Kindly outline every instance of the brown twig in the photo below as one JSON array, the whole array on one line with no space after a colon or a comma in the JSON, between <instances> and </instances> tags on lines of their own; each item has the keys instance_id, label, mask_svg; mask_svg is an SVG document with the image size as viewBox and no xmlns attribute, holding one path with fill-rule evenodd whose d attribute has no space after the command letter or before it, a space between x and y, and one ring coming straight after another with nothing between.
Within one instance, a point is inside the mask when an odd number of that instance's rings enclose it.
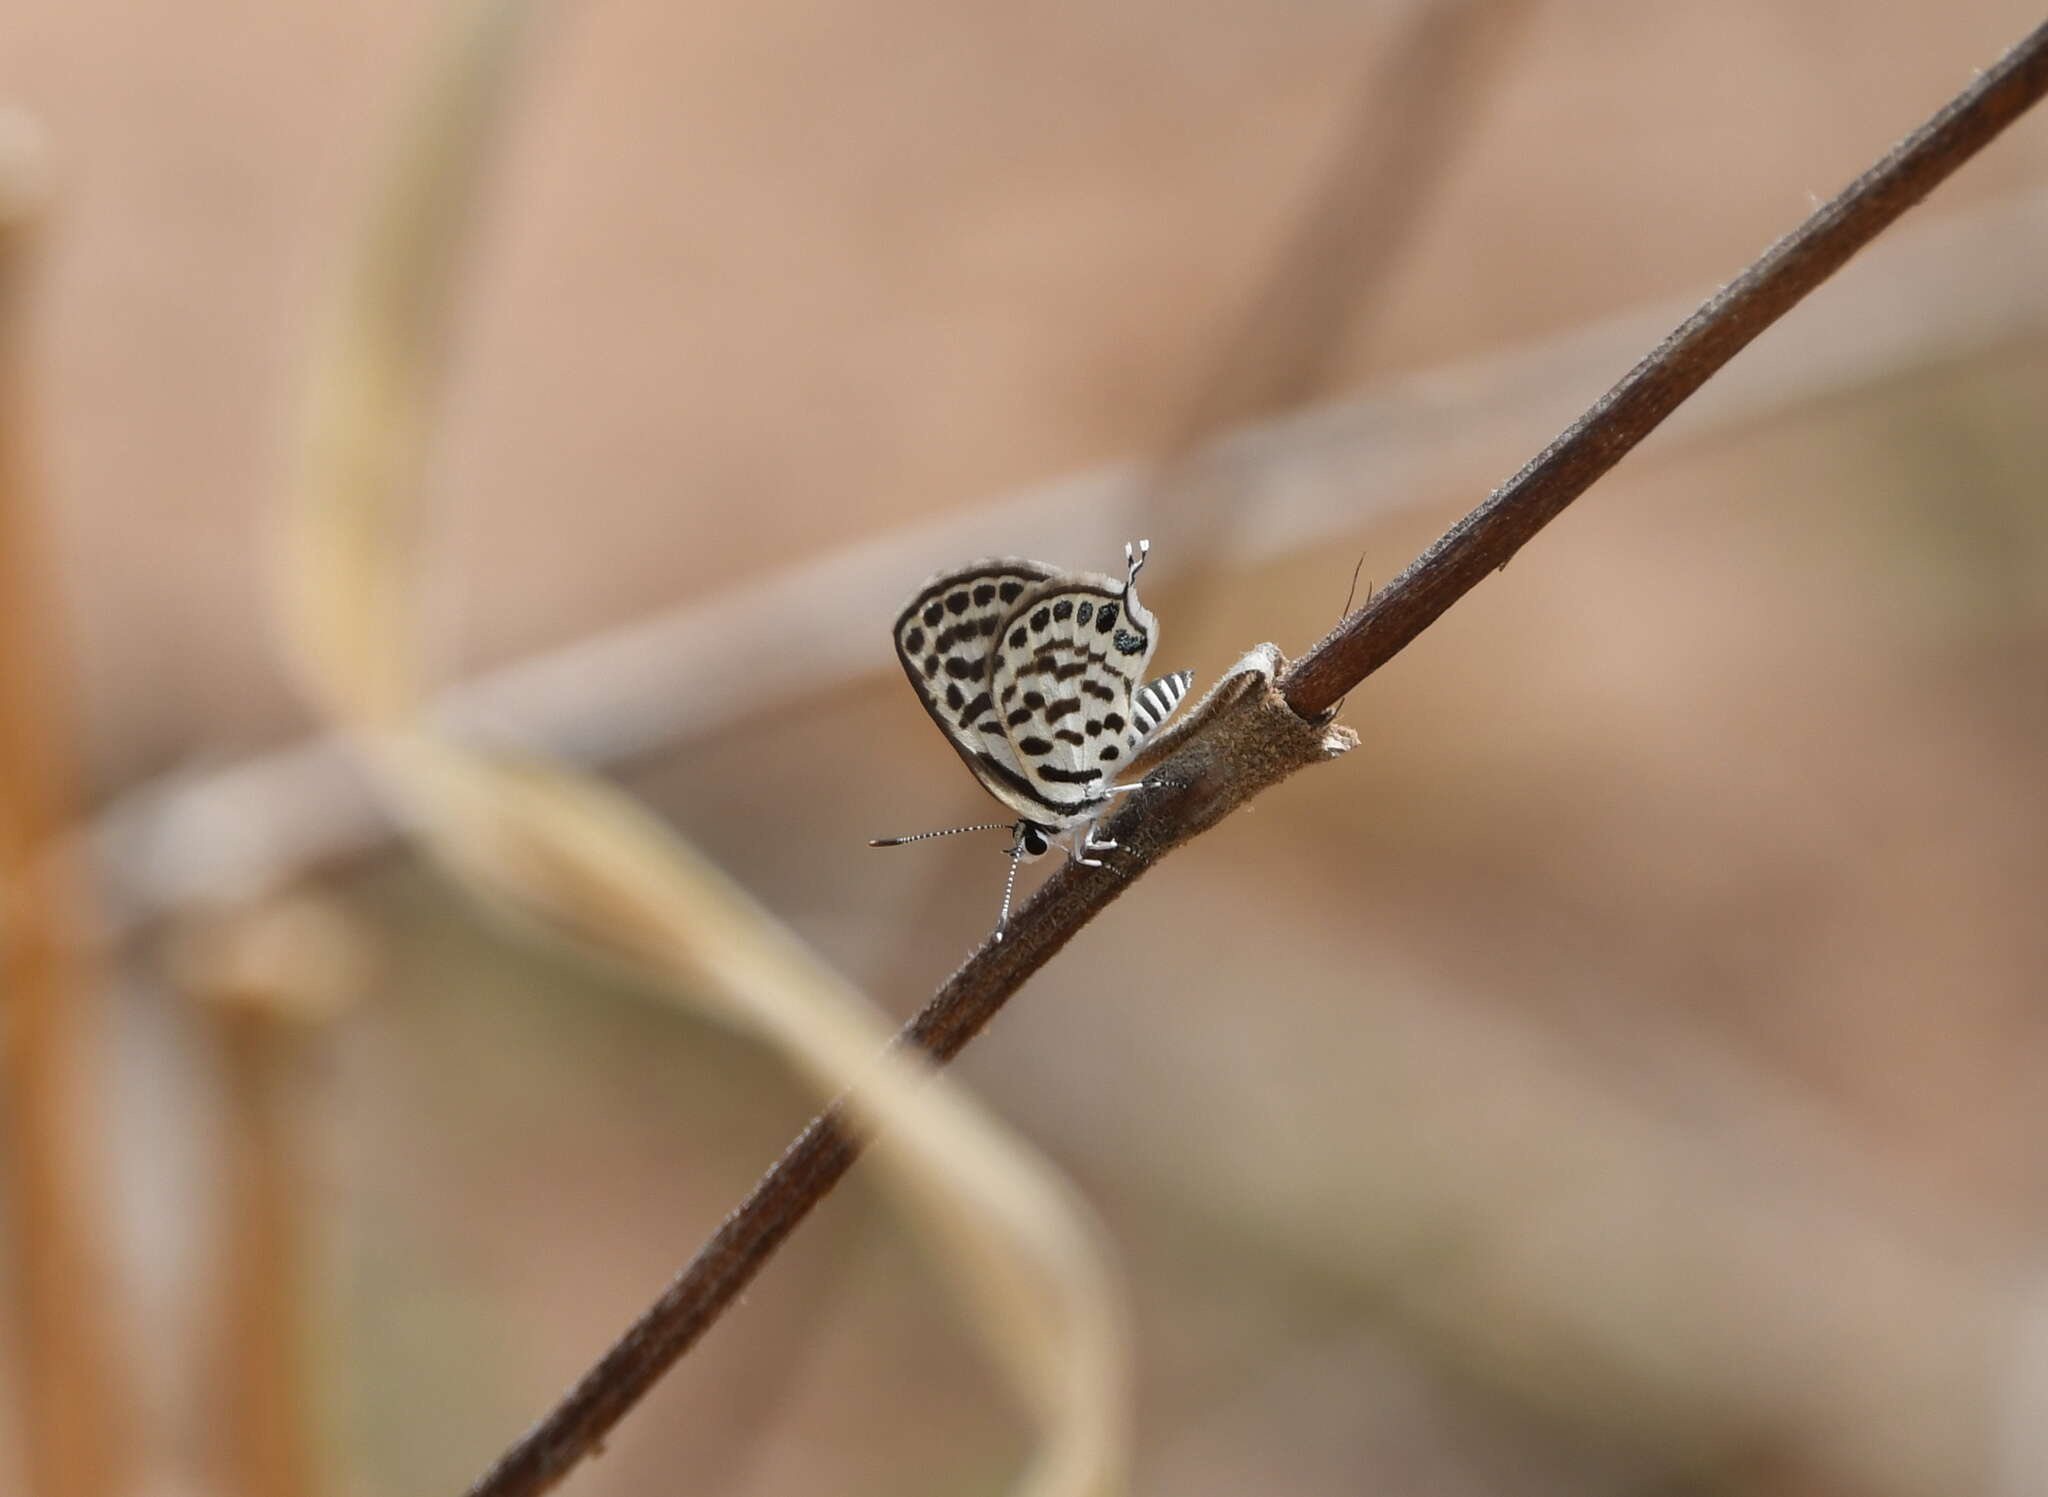
<instances>
[{"instance_id":1,"label":"brown twig","mask_svg":"<svg viewBox=\"0 0 2048 1497\"><path fill-rule=\"evenodd\" d=\"M1242 693L1176 735L1169 755L1107 829L1124 848L1114 869L1065 867L1014 919L1007 941L979 949L905 1029L901 1040L943 1062L957 1053L1032 974L1151 864L1311 757L1304 741L1259 763L1261 734L1276 741L1317 731L1298 714L1318 715L1390 658L1595 482L1746 344L2048 92L2048 25L2043 26L1704 306L1545 451L1285 674L1278 694ZM737 1296L785 1237L851 1166L861 1147L834 1108L812 1123L663 1294L546 1418L510 1449L470 1490L470 1497L536 1497L585 1457Z\"/></svg>"},{"instance_id":2,"label":"brown twig","mask_svg":"<svg viewBox=\"0 0 2048 1497\"><path fill-rule=\"evenodd\" d=\"M14 1380L22 1402L29 1489L39 1497L107 1497L121 1481L120 1407L105 1333L110 1300L102 1263L105 1234L94 1217L96 1174L86 1138L82 1072L91 1039L93 984L85 962L85 904L64 847L78 804L71 751L65 663L37 492L23 343L38 196L19 120L0 117L0 1000L0 1138L19 1363Z\"/></svg>"},{"instance_id":3,"label":"brown twig","mask_svg":"<svg viewBox=\"0 0 2048 1497\"><path fill-rule=\"evenodd\" d=\"M242 905L192 912L175 934L168 965L214 1049L221 1116L217 1231L213 1265L217 1341L206 1409L220 1491L230 1497L310 1497L322 1488L304 1300L311 1281L307 1246L316 1226L303 1127L309 1062L322 1054L322 1029L352 1005L368 985L369 947L356 922L309 891L289 891Z\"/></svg>"},{"instance_id":4,"label":"brown twig","mask_svg":"<svg viewBox=\"0 0 2048 1497\"><path fill-rule=\"evenodd\" d=\"M1401 650L1488 573L1503 568L1522 546L1610 469L1727 362L2029 108L2048 90L2048 25L2034 31L1934 116L1699 308L1552 444L1435 543L1361 610L1348 616L1295 666L1284 687L1290 704L1305 714L1321 713Z\"/></svg>"},{"instance_id":5,"label":"brown twig","mask_svg":"<svg viewBox=\"0 0 2048 1497\"><path fill-rule=\"evenodd\" d=\"M299 1332L304 1303L303 1201L292 1141L288 1084L297 1038L293 1023L254 1003L221 1004L210 1027L217 1046L225 1127L223 1140L224 1198L217 1291L221 1308L221 1361L214 1423L224 1490L238 1497L306 1497L317 1489L304 1349Z\"/></svg>"}]
</instances>

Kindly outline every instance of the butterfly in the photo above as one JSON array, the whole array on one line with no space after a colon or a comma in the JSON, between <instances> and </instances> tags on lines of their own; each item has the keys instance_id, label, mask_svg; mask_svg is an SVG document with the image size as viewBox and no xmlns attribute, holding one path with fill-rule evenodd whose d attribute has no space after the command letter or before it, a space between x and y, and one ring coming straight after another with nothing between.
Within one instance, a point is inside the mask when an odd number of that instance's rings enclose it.
<instances>
[{"instance_id":1,"label":"butterfly","mask_svg":"<svg viewBox=\"0 0 2048 1497\"><path fill-rule=\"evenodd\" d=\"M932 578L907 604L893 626L897 655L922 705L979 782L1019 819L874 840L871 846L897 846L961 832L1010 829L1010 867L994 939L1003 939L1019 866L1064 839L1074 862L1101 867L1091 853L1115 849L1116 842L1097 838L1095 823L1115 795L1139 786L1115 784L1115 776L1160 729L1188 693L1194 673L1185 670L1139 685L1155 649L1158 622L1140 603L1135 584L1149 552L1149 540L1125 545L1125 580L1019 559L982 560Z\"/></svg>"}]
</instances>

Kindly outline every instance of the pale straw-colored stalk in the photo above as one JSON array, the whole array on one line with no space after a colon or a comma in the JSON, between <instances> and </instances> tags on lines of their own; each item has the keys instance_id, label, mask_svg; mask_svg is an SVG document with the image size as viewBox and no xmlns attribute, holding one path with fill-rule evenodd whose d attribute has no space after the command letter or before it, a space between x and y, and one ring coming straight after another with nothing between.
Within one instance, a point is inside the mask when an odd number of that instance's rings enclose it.
<instances>
[{"instance_id":1,"label":"pale straw-colored stalk","mask_svg":"<svg viewBox=\"0 0 2048 1497\"><path fill-rule=\"evenodd\" d=\"M1019 1491L1040 1497L1117 1492L1127 1465L1127 1358L1116 1278L1092 1217L1057 1173L961 1091L888 1042L889 1029L859 993L696 850L613 788L560 765L477 752L435 726L429 716L420 648L418 500L446 310L464 227L534 6L501 0L464 6L397 150L311 368L308 411L286 516L280 618L312 694L354 738L422 844L470 887L560 932L656 975L677 999L757 1030L824 1093L847 1090L895 1195L959 1285L993 1355L1041 1431Z\"/></svg>"}]
</instances>

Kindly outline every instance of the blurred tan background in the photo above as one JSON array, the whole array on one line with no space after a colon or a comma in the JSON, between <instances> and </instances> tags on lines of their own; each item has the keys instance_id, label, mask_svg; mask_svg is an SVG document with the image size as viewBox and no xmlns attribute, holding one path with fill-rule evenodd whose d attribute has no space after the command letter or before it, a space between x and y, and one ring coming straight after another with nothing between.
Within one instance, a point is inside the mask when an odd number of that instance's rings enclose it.
<instances>
[{"instance_id":1,"label":"blurred tan background","mask_svg":"<svg viewBox=\"0 0 2048 1497\"><path fill-rule=\"evenodd\" d=\"M1349 702L1362 749L1283 788L1161 869L1065 952L961 1063L976 1088L1071 1171L1107 1220L1137 1297L1142 1492L1463 1497L2023 1497L2048 1491L2048 1034L2048 120L2026 120L1726 373L1691 423L1657 438ZM1469 5L1434 177L1383 272L1296 421L1261 428L1208 579L1176 589L1176 554L1200 549L1173 490L1113 515L1064 481L1161 451L1339 170L1362 87L1401 63L1413 5L673 5L615 0L556 12L530 64L461 298L436 466L438 627L449 681L677 614L695 631L694 675L569 675L528 693L515 735L594 753L900 1016L988 929L1002 876L999 841L879 854L864 839L980 818L985 807L891 665L888 621L957 535L984 549L1107 568L1126 513L1151 522L1163 667L1215 674L1262 638L1298 652L1336 620L1356 561L1380 583L1626 369L1655 337L2040 20L2007 2ZM116 6L0 4L0 98L40 123L54 174L24 338L87 812L107 999L88 1060L136 1435L135 1492L238 1493L223 1292L254 1259L296 1286L276 1317L304 1333L273 1419L302 1422L311 1454L268 1488L364 1497L461 1490L688 1257L813 1107L753 1043L642 1002L631 986L499 928L363 823L289 781L273 826L203 818L207 785L309 732L266 617L269 527L306 344L434 19L400 4ZM1014 1469L1023 1436L902 1233L857 1175L569 1490L598 1494L994 1493ZM191 952L251 888L210 872L250 845L280 878L303 851L340 1006L257 1041L194 1000ZM237 1169L276 1187L252 1239L236 1236ZM0 1491L19 1491L20 1420L0 1418Z\"/></svg>"}]
</instances>

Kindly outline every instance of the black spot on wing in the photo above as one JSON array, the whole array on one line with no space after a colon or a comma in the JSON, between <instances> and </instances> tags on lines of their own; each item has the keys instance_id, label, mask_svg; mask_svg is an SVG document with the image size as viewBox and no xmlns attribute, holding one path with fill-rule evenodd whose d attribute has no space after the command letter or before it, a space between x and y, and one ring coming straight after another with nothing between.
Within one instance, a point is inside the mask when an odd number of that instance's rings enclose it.
<instances>
[{"instance_id":1,"label":"black spot on wing","mask_svg":"<svg viewBox=\"0 0 2048 1497\"><path fill-rule=\"evenodd\" d=\"M923 652L925 646L926 636L922 628L913 625L906 633L903 640L905 653L914 656Z\"/></svg>"},{"instance_id":2,"label":"black spot on wing","mask_svg":"<svg viewBox=\"0 0 2048 1497\"><path fill-rule=\"evenodd\" d=\"M998 593L1004 603L1013 603L1023 590L1023 584L1012 579L1003 581L999 586Z\"/></svg>"},{"instance_id":3,"label":"black spot on wing","mask_svg":"<svg viewBox=\"0 0 2048 1497\"><path fill-rule=\"evenodd\" d=\"M968 592L963 589L951 594L946 600L946 608L956 615L964 614L970 606L970 598Z\"/></svg>"},{"instance_id":4,"label":"black spot on wing","mask_svg":"<svg viewBox=\"0 0 2048 1497\"><path fill-rule=\"evenodd\" d=\"M1032 614L1029 622L1032 630L1042 632L1048 627L1051 619L1051 609L1041 607Z\"/></svg>"},{"instance_id":5,"label":"black spot on wing","mask_svg":"<svg viewBox=\"0 0 2048 1497\"><path fill-rule=\"evenodd\" d=\"M1116 698L1116 693L1108 686L1091 679L1084 679L1080 685L1080 690L1090 696L1105 702L1113 702Z\"/></svg>"},{"instance_id":6,"label":"black spot on wing","mask_svg":"<svg viewBox=\"0 0 2048 1497\"><path fill-rule=\"evenodd\" d=\"M1048 724L1056 723L1063 717L1080 710L1080 703L1078 697L1070 697L1051 704L1045 711L1045 718Z\"/></svg>"},{"instance_id":7,"label":"black spot on wing","mask_svg":"<svg viewBox=\"0 0 2048 1497\"><path fill-rule=\"evenodd\" d=\"M1121 732L1127 725L1121 714L1113 712L1105 715L1103 722L1104 727L1110 732Z\"/></svg>"},{"instance_id":8,"label":"black spot on wing","mask_svg":"<svg viewBox=\"0 0 2048 1497\"><path fill-rule=\"evenodd\" d=\"M1096 616L1096 627L1099 632L1107 633L1114 627L1119 613L1119 605L1113 601L1102 605Z\"/></svg>"},{"instance_id":9,"label":"black spot on wing","mask_svg":"<svg viewBox=\"0 0 2048 1497\"><path fill-rule=\"evenodd\" d=\"M1012 648L1021 649L1025 646L1028 636L1025 628L1021 626L1014 629L1009 637L1009 643Z\"/></svg>"},{"instance_id":10,"label":"black spot on wing","mask_svg":"<svg viewBox=\"0 0 2048 1497\"><path fill-rule=\"evenodd\" d=\"M1010 712L1005 720L1009 727L1017 727L1029 721L1033 714L1029 709L1019 708Z\"/></svg>"},{"instance_id":11,"label":"black spot on wing","mask_svg":"<svg viewBox=\"0 0 2048 1497\"><path fill-rule=\"evenodd\" d=\"M945 699L948 706L956 711L964 705L965 696L957 682L948 682L945 693Z\"/></svg>"},{"instance_id":12,"label":"black spot on wing","mask_svg":"<svg viewBox=\"0 0 2048 1497\"><path fill-rule=\"evenodd\" d=\"M996 598L996 588L994 584L984 582L976 587L973 591L973 603L979 607L988 607Z\"/></svg>"},{"instance_id":13,"label":"black spot on wing","mask_svg":"<svg viewBox=\"0 0 2048 1497\"><path fill-rule=\"evenodd\" d=\"M1121 757L1119 748L1113 744L1104 747L1101 751L1099 757L1101 761L1108 762L1115 761Z\"/></svg>"},{"instance_id":14,"label":"black spot on wing","mask_svg":"<svg viewBox=\"0 0 2048 1497\"><path fill-rule=\"evenodd\" d=\"M1066 800L1056 799L1046 794L1042 785L1027 777L985 750L974 752L973 761L987 780L999 783L1022 798L1043 806L1061 818L1060 825L1072 824L1069 819L1084 814L1091 808L1102 803L1107 797L1097 794Z\"/></svg>"},{"instance_id":15,"label":"black spot on wing","mask_svg":"<svg viewBox=\"0 0 2048 1497\"><path fill-rule=\"evenodd\" d=\"M1049 754L1052 750L1053 744L1044 738L1033 736L1027 736L1015 741L1015 747L1022 753L1037 757Z\"/></svg>"},{"instance_id":16,"label":"black spot on wing","mask_svg":"<svg viewBox=\"0 0 2048 1497\"><path fill-rule=\"evenodd\" d=\"M1063 598L1053 605L1051 611L1053 619L1057 621L1064 621L1073 615L1074 606L1071 600Z\"/></svg>"},{"instance_id":17,"label":"black spot on wing","mask_svg":"<svg viewBox=\"0 0 2048 1497\"><path fill-rule=\"evenodd\" d=\"M1113 635L1113 642L1118 651L1125 655L1134 655L1142 652L1147 644L1144 635L1120 629Z\"/></svg>"},{"instance_id":18,"label":"black spot on wing","mask_svg":"<svg viewBox=\"0 0 2048 1497\"><path fill-rule=\"evenodd\" d=\"M1058 729L1054 734L1054 738L1059 741L1064 742L1076 747L1081 747L1085 745L1085 740L1082 734L1071 729Z\"/></svg>"},{"instance_id":19,"label":"black spot on wing","mask_svg":"<svg viewBox=\"0 0 2048 1497\"><path fill-rule=\"evenodd\" d=\"M939 654L934 653L926 656L923 666L924 674L928 677L935 676L939 671L941 662Z\"/></svg>"},{"instance_id":20,"label":"black spot on wing","mask_svg":"<svg viewBox=\"0 0 2048 1497\"><path fill-rule=\"evenodd\" d=\"M946 659L944 667L947 675L956 680L966 680L976 675L976 662L961 656L953 656Z\"/></svg>"},{"instance_id":21,"label":"black spot on wing","mask_svg":"<svg viewBox=\"0 0 2048 1497\"><path fill-rule=\"evenodd\" d=\"M1094 605L1090 602L1083 601L1078 607L1075 613L1075 620L1077 625L1087 625L1090 621L1094 611Z\"/></svg>"},{"instance_id":22,"label":"black spot on wing","mask_svg":"<svg viewBox=\"0 0 2048 1497\"><path fill-rule=\"evenodd\" d=\"M1054 783L1089 785L1100 781L1102 777L1099 771L1087 770L1069 770L1051 766L1042 766L1036 772L1041 778Z\"/></svg>"},{"instance_id":23,"label":"black spot on wing","mask_svg":"<svg viewBox=\"0 0 2048 1497\"><path fill-rule=\"evenodd\" d=\"M934 599L924 610L922 616L924 622L927 627L936 627L944 616L944 605L940 600Z\"/></svg>"},{"instance_id":24,"label":"black spot on wing","mask_svg":"<svg viewBox=\"0 0 2048 1497\"><path fill-rule=\"evenodd\" d=\"M989 692L983 691L966 705L960 712L960 719L964 726L991 708L992 702ZM987 730L999 731L994 723L985 725ZM949 699L956 688L949 687Z\"/></svg>"}]
</instances>

